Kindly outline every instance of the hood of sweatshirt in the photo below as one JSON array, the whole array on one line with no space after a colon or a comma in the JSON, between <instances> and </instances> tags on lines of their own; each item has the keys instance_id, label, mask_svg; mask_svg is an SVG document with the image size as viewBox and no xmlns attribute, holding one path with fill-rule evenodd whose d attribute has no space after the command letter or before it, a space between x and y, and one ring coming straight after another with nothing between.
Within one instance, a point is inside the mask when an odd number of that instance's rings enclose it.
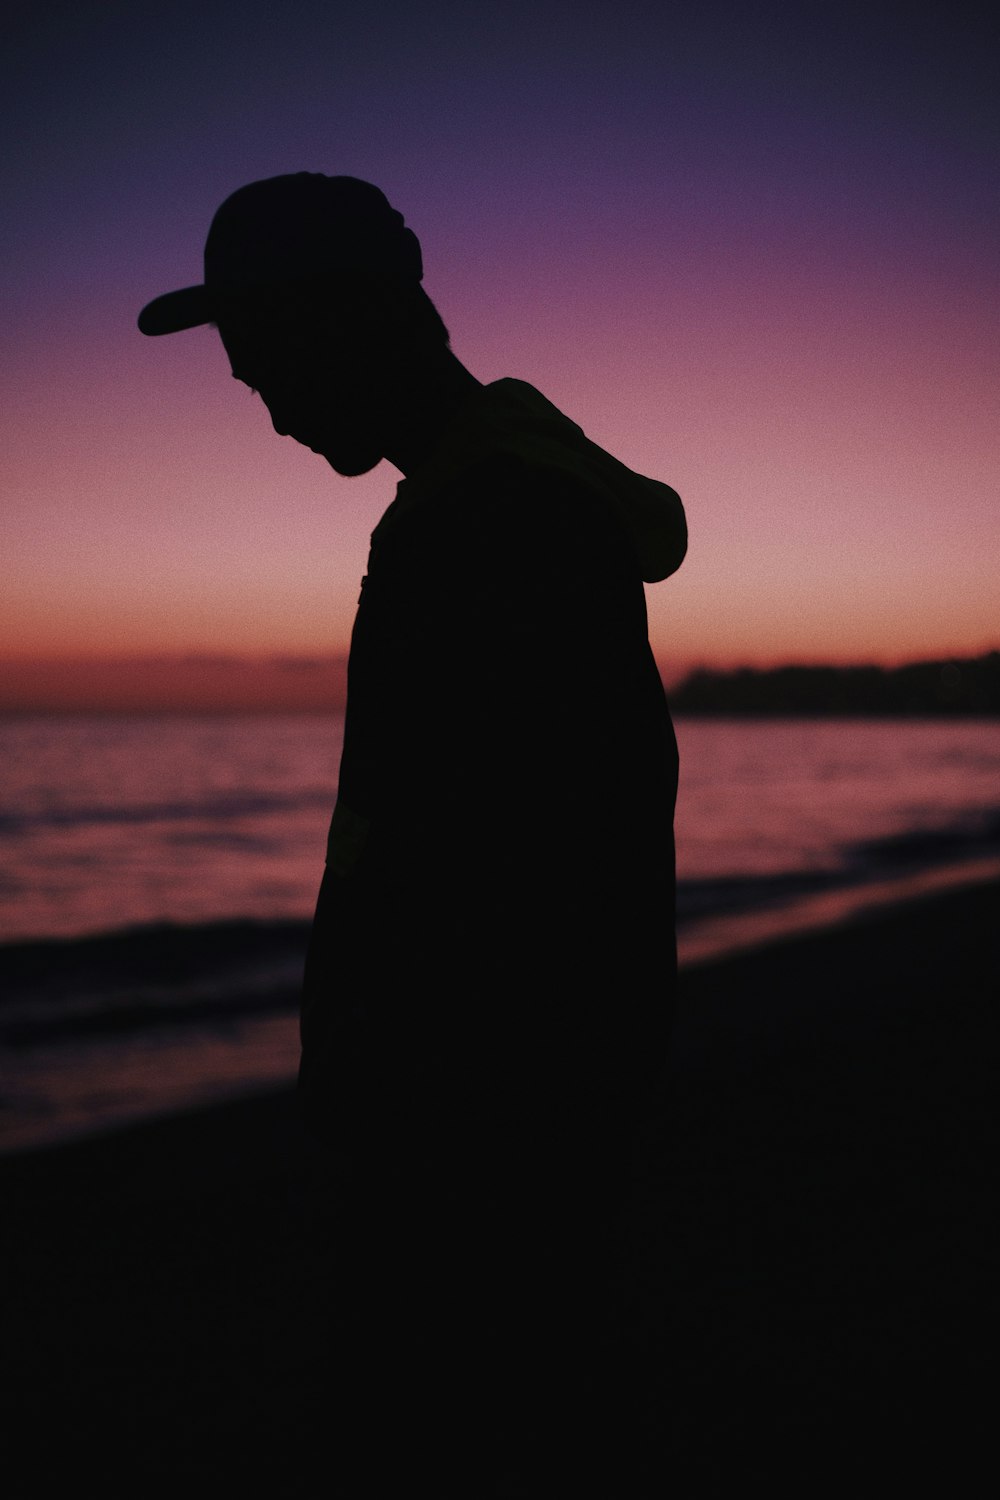
<instances>
[{"instance_id":1,"label":"hood of sweatshirt","mask_svg":"<svg viewBox=\"0 0 1000 1500\"><path fill-rule=\"evenodd\" d=\"M643 581L658 582L679 569L687 548L687 531L682 501L669 485L635 473L587 438L582 430L528 383L504 378L481 388L460 410L425 465L398 485L397 498L379 525L389 522L393 513L494 455L513 455L534 466L570 475L599 497L620 520L633 543Z\"/></svg>"}]
</instances>

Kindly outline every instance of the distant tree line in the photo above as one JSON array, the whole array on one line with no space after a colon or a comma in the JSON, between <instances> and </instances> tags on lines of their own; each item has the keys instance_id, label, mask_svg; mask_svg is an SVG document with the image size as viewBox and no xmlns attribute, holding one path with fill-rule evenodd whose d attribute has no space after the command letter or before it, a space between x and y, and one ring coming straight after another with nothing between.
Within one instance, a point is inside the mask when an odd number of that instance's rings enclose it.
<instances>
[{"instance_id":1,"label":"distant tree line","mask_svg":"<svg viewBox=\"0 0 1000 1500\"><path fill-rule=\"evenodd\" d=\"M1000 650L974 658L914 663L899 667L859 666L850 667L790 665L768 670L745 667L730 671L695 670L669 694L672 710L679 715L842 716L1000 716Z\"/></svg>"}]
</instances>

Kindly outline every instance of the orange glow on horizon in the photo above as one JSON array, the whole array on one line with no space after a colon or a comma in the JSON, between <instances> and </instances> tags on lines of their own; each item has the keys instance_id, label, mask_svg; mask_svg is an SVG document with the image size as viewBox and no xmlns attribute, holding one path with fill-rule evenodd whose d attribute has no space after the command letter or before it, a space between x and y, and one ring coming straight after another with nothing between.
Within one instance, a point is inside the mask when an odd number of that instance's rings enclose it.
<instances>
[{"instance_id":1,"label":"orange glow on horizon","mask_svg":"<svg viewBox=\"0 0 1000 1500\"><path fill-rule=\"evenodd\" d=\"M318 713L343 711L347 693L347 656L285 656L261 658L201 654L184 656L86 657L43 657L0 660L0 715L103 713ZM691 671L701 668L725 670L748 666L763 670L790 665L876 666L893 667L917 660L961 659L1000 649L996 639L971 651L962 649L878 656L870 654L760 654L752 659L740 654L657 659L667 689L675 688Z\"/></svg>"},{"instance_id":2,"label":"orange glow on horizon","mask_svg":"<svg viewBox=\"0 0 1000 1500\"><path fill-rule=\"evenodd\" d=\"M221 656L86 659L56 658L10 661L0 664L0 713L159 712L197 713L210 712L328 712L342 709L346 700L346 657L249 659Z\"/></svg>"}]
</instances>

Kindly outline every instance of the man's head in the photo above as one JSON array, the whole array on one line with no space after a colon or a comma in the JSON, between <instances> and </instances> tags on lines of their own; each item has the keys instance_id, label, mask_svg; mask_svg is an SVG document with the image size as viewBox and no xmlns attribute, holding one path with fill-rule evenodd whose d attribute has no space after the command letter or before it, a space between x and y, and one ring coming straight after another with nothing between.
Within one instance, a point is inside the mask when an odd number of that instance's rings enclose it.
<instances>
[{"instance_id":1,"label":"man's head","mask_svg":"<svg viewBox=\"0 0 1000 1500\"><path fill-rule=\"evenodd\" d=\"M158 297L139 313L139 330L153 336L206 324L217 326L236 377L261 394L279 434L288 434L325 456L343 474L364 473L385 456L385 425L419 365L448 348L448 332L421 285L422 263L419 241L377 188L356 178L301 173L250 183L226 200L215 215L205 245L205 283Z\"/></svg>"}]
</instances>

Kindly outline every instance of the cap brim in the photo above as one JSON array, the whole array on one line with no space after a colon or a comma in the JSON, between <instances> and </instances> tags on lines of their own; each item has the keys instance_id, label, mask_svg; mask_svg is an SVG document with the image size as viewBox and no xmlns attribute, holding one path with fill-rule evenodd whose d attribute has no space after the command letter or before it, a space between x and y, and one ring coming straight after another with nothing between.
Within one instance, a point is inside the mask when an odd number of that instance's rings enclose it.
<instances>
[{"instance_id":1,"label":"cap brim","mask_svg":"<svg viewBox=\"0 0 1000 1500\"><path fill-rule=\"evenodd\" d=\"M207 289L204 285L197 285L163 295L148 303L138 315L138 328L144 335L159 336L203 325L213 320L214 316Z\"/></svg>"}]
</instances>

